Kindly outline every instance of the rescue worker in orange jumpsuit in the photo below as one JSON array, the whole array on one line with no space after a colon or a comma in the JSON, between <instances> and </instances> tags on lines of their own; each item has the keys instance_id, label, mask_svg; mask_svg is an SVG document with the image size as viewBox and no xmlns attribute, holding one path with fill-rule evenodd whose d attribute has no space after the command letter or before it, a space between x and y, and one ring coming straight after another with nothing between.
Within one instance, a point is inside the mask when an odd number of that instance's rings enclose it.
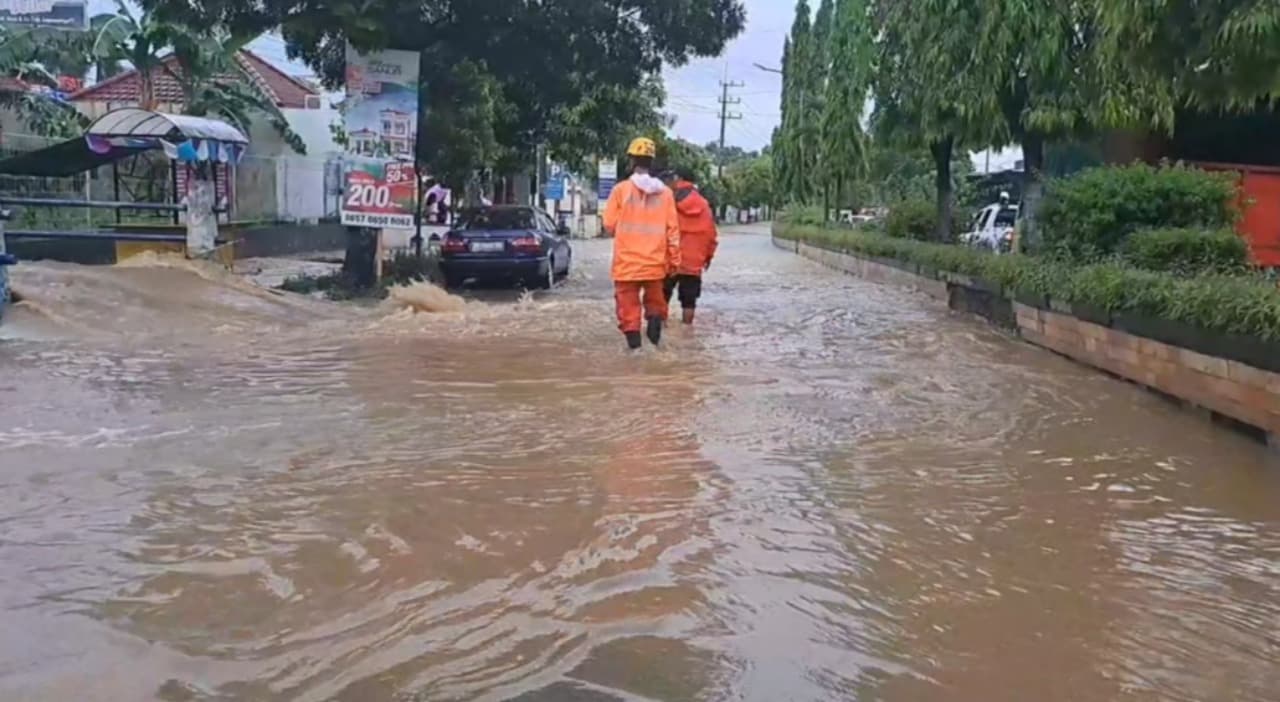
<instances>
[{"instance_id":1,"label":"rescue worker in orange jumpsuit","mask_svg":"<svg viewBox=\"0 0 1280 702\"><path fill-rule=\"evenodd\" d=\"M631 350L641 347L642 320L647 322L647 336L654 345L659 344L668 309L663 282L678 270L681 260L679 222L673 193L661 180L650 174L657 148L653 140L641 137L632 141L627 150L633 175L614 188L603 211L603 227L614 240L611 276L614 282L617 320Z\"/></svg>"},{"instance_id":2,"label":"rescue worker in orange jumpsuit","mask_svg":"<svg viewBox=\"0 0 1280 702\"><path fill-rule=\"evenodd\" d=\"M714 214L711 205L697 189L693 181L692 174L685 170L664 172L663 179L674 192L681 232L681 262L674 276L668 277L664 287L665 296L669 305L673 294L678 288L683 324L693 324L698 300L701 296L703 272L709 269L717 249L718 237Z\"/></svg>"}]
</instances>

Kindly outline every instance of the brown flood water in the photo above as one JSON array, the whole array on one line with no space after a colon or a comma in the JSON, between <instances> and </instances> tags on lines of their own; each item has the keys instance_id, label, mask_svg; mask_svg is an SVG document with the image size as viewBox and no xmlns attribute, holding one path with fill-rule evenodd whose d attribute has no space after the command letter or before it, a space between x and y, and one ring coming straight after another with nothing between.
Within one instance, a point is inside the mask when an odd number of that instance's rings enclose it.
<instances>
[{"instance_id":1,"label":"brown flood water","mask_svg":"<svg viewBox=\"0 0 1280 702\"><path fill-rule=\"evenodd\" d=\"M16 287L28 297L0 330L0 448L0 700L573 700L1125 700L1272 701L1280 699L1280 467L1262 448L1134 388L1017 342L908 292L839 275L773 248L759 227L725 236L696 330L673 329L666 349L628 357L613 327L606 242L579 242L575 278L548 296L481 293L459 312L434 314L339 306L257 291L228 277L150 263L130 268L18 267Z\"/></svg>"}]
</instances>

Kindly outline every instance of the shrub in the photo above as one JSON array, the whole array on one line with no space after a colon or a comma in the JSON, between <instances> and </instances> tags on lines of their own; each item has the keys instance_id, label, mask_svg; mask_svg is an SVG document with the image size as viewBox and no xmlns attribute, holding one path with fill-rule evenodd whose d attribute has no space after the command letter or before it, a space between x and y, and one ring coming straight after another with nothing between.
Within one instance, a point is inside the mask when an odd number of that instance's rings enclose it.
<instances>
[{"instance_id":1,"label":"shrub","mask_svg":"<svg viewBox=\"0 0 1280 702\"><path fill-rule=\"evenodd\" d=\"M796 240L835 250L856 252L867 256L890 258L935 270L963 274L1001 285L1007 291L1049 297L1071 304L1085 305L1112 313L1127 312L1179 322L1218 332L1245 335L1273 341L1280 340L1280 289L1260 275L1217 275L1189 278L1136 268L1117 261L1080 265L1059 260L1015 254L998 256L968 247L892 238L858 230L833 230L811 227L785 226L775 232L780 238Z\"/></svg>"},{"instance_id":2,"label":"shrub","mask_svg":"<svg viewBox=\"0 0 1280 702\"><path fill-rule=\"evenodd\" d=\"M924 241L933 239L937 223L935 206L927 200L919 199L909 199L890 207L885 224L885 231L887 235L894 238Z\"/></svg>"},{"instance_id":3,"label":"shrub","mask_svg":"<svg viewBox=\"0 0 1280 702\"><path fill-rule=\"evenodd\" d=\"M1208 273L1238 273L1248 269L1249 253L1246 242L1232 230L1226 229L1209 231L1189 228L1141 230L1131 235L1122 243L1121 252L1124 259L1133 266L1148 270L1169 272L1181 275L1198 275Z\"/></svg>"},{"instance_id":4,"label":"shrub","mask_svg":"<svg viewBox=\"0 0 1280 702\"><path fill-rule=\"evenodd\" d=\"M794 204L784 210L782 217L787 224L805 226L820 226L826 223L822 206Z\"/></svg>"},{"instance_id":5,"label":"shrub","mask_svg":"<svg viewBox=\"0 0 1280 702\"><path fill-rule=\"evenodd\" d=\"M1187 228L1218 229L1230 227L1235 221L1236 188L1232 176L1183 167L1155 167L1138 164L1125 167L1092 168L1070 178L1050 181L1039 214L1038 227L1043 235L1043 244L1050 253L1078 261L1094 261L1115 253L1125 239L1138 230L1152 228Z\"/></svg>"}]
</instances>

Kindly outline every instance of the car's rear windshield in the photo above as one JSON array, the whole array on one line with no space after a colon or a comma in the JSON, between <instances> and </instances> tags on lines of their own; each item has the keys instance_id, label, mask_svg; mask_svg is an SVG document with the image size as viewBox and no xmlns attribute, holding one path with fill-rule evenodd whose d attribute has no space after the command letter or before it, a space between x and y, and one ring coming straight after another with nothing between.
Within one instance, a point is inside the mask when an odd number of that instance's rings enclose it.
<instances>
[{"instance_id":1,"label":"car's rear windshield","mask_svg":"<svg viewBox=\"0 0 1280 702\"><path fill-rule=\"evenodd\" d=\"M997 212L994 224L998 226L1013 226L1016 222L1019 211L1015 208L1003 208Z\"/></svg>"},{"instance_id":2,"label":"car's rear windshield","mask_svg":"<svg viewBox=\"0 0 1280 702\"><path fill-rule=\"evenodd\" d=\"M534 227L533 213L527 210L511 209L509 210L491 210L475 212L464 217L461 228L467 230L499 230L530 229Z\"/></svg>"}]
</instances>

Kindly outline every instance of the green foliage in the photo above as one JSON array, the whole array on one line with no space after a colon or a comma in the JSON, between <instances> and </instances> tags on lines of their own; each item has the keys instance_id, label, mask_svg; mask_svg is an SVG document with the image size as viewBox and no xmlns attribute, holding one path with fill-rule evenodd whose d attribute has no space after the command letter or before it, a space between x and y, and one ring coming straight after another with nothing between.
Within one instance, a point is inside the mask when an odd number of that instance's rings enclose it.
<instances>
[{"instance_id":1,"label":"green foliage","mask_svg":"<svg viewBox=\"0 0 1280 702\"><path fill-rule=\"evenodd\" d=\"M1116 252L1125 239L1139 229L1192 227L1214 229L1231 226L1235 219L1236 189L1231 176L1182 167L1156 168L1136 163L1130 166L1089 169L1071 178L1053 181L1048 186L1041 216L1044 245L1049 252L1076 260L1096 260Z\"/></svg>"},{"instance_id":2,"label":"green foliage","mask_svg":"<svg viewBox=\"0 0 1280 702\"><path fill-rule=\"evenodd\" d=\"M93 17L94 29L88 39L87 53L97 65L112 66L127 63L137 70L141 84L139 107L154 110L158 103L153 79L163 71L178 84L183 94L183 113L196 116L214 116L225 119L247 133L254 119L265 118L295 152L305 155L306 147L274 102L256 87L237 59L237 53L256 35L250 34L235 35L218 25L202 26L165 20L152 11L136 17L122 0L117 0L117 14Z\"/></svg>"},{"instance_id":3,"label":"green foliage","mask_svg":"<svg viewBox=\"0 0 1280 702\"><path fill-rule=\"evenodd\" d=\"M1272 0L1216 0L1198 3L1191 0L1110 0L1098 3L1102 34L1116 75L1131 75L1143 89L1150 117L1147 121L1171 128L1176 108L1188 103L1201 108L1252 109L1259 100L1274 99L1280 82L1280 5Z\"/></svg>"},{"instance_id":4,"label":"green foliage","mask_svg":"<svg viewBox=\"0 0 1280 702\"><path fill-rule=\"evenodd\" d=\"M83 72L85 62L76 37L65 32L35 28L16 28L0 25L0 80L0 94L0 108L13 110L25 127L40 136L69 137L78 133L86 121L74 107L45 93L34 91L27 88L55 88L57 76L65 72L74 75Z\"/></svg>"},{"instance_id":5,"label":"green foliage","mask_svg":"<svg viewBox=\"0 0 1280 702\"><path fill-rule=\"evenodd\" d=\"M932 238L936 228L936 209L934 204L927 200L918 198L903 201L891 206L885 222L885 232L888 237L926 241Z\"/></svg>"},{"instance_id":6,"label":"green foliage","mask_svg":"<svg viewBox=\"0 0 1280 702\"><path fill-rule=\"evenodd\" d=\"M346 43L364 51L392 48L422 52L427 88L442 66L456 81L465 78L452 67L467 65L486 74L483 102L492 101L493 108L449 104L450 95L429 90L425 113L441 115L433 129L440 134L465 134L458 153L441 159L478 168L493 166L489 130L500 148L496 156L506 164L531 161L536 150L545 144L554 158L579 166L589 154L609 153L634 132L660 126L661 91L653 89L665 63L679 65L693 57L715 55L744 28L745 12L739 0L621 0L605 4L595 0L558 0L553 3L532 3L525 0L429 0L407 3L396 0L264 0L250 4L239 0L145 0L144 4L163 12L163 17L206 26L224 24L238 34L279 27L292 54L314 69L329 89L343 85ZM442 140L437 146L451 150L454 142Z\"/></svg>"},{"instance_id":7,"label":"green foliage","mask_svg":"<svg viewBox=\"0 0 1280 702\"><path fill-rule=\"evenodd\" d=\"M845 192L867 173L867 139L861 121L871 79L872 43L865 0L840 0L830 42L831 66L821 121L821 136L822 150L819 176L822 192L835 194L835 203L838 207L846 202Z\"/></svg>"},{"instance_id":8,"label":"green foliage","mask_svg":"<svg viewBox=\"0 0 1280 702\"><path fill-rule=\"evenodd\" d=\"M774 162L771 156L764 155L746 160L737 161L726 168L720 184L723 203L742 209L765 206L772 201L774 178Z\"/></svg>"},{"instance_id":9,"label":"green foliage","mask_svg":"<svg viewBox=\"0 0 1280 702\"><path fill-rule=\"evenodd\" d=\"M814 33L811 22L811 10L808 0L798 0L792 28L784 45L782 68L783 74L781 121L775 134L773 148L778 158L779 198L785 202L811 203L816 195L814 180L818 158L817 124L814 106L818 99L818 90L814 75Z\"/></svg>"},{"instance_id":10,"label":"green foliage","mask_svg":"<svg viewBox=\"0 0 1280 702\"><path fill-rule=\"evenodd\" d=\"M787 208L780 214L779 219L789 225L800 226L820 226L825 223L826 217L821 206L815 205L809 205L795 204Z\"/></svg>"},{"instance_id":11,"label":"green foliage","mask_svg":"<svg viewBox=\"0 0 1280 702\"><path fill-rule=\"evenodd\" d=\"M1006 292L1049 297L1070 304L1087 306L1113 313L1129 313L1180 322L1213 331L1255 337L1272 341L1280 340L1280 289L1263 277L1253 275L1184 277L1133 268L1117 262L1083 265L1020 255L995 255L972 248L892 238L860 230L836 230L790 224L775 228L775 235L839 251L893 259L917 265L930 271L958 273L1000 285Z\"/></svg>"},{"instance_id":12,"label":"green foliage","mask_svg":"<svg viewBox=\"0 0 1280 702\"><path fill-rule=\"evenodd\" d=\"M1184 228L1142 230L1130 235L1121 246L1121 254L1126 261L1136 267L1149 270L1170 272L1181 275L1198 275L1206 273L1237 273L1247 270L1249 263L1249 249L1244 239L1230 229L1212 230Z\"/></svg>"},{"instance_id":13,"label":"green foliage","mask_svg":"<svg viewBox=\"0 0 1280 702\"><path fill-rule=\"evenodd\" d=\"M458 191L465 191L471 177L480 164L492 164L504 155L498 141L496 128L505 107L497 81L481 66L469 61L462 61L423 78L423 100L437 107L425 112L421 123L416 156L427 172Z\"/></svg>"},{"instance_id":14,"label":"green foliage","mask_svg":"<svg viewBox=\"0 0 1280 702\"><path fill-rule=\"evenodd\" d=\"M686 169L694 174L694 182L704 186L711 183L713 169L710 155L701 147L685 140L661 134L655 141L657 146L657 156L655 160L655 166L658 170L669 169L679 170Z\"/></svg>"}]
</instances>

